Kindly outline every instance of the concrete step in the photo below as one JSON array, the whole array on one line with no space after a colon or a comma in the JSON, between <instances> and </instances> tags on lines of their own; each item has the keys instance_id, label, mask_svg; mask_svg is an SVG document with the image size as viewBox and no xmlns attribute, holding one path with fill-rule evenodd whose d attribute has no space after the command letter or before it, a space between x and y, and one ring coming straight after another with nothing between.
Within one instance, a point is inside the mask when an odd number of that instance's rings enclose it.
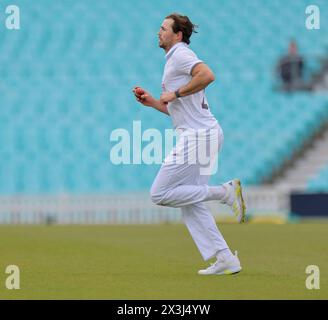
<instances>
[{"instance_id":1,"label":"concrete step","mask_svg":"<svg viewBox=\"0 0 328 320\"><path fill-rule=\"evenodd\" d=\"M308 181L317 175L320 170L328 164L328 128L326 128L324 133L314 141L312 142L312 146L307 150L303 156L295 161L293 166L288 169L281 177L277 178L273 185L286 188L298 189L302 190L302 189L306 188Z\"/></svg>"},{"instance_id":2,"label":"concrete step","mask_svg":"<svg viewBox=\"0 0 328 320\"><path fill-rule=\"evenodd\" d=\"M296 169L288 172L282 177L287 178L300 175L304 176L314 174L321 170L321 168L324 166L318 165L314 165L312 166L301 166Z\"/></svg>"}]
</instances>

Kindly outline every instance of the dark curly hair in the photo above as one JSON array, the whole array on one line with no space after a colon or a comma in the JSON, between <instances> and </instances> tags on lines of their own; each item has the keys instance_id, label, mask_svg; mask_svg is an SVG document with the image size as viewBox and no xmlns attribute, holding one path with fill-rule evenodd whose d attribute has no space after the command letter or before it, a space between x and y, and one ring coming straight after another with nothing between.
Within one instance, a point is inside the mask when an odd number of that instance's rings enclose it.
<instances>
[{"instance_id":1,"label":"dark curly hair","mask_svg":"<svg viewBox=\"0 0 328 320\"><path fill-rule=\"evenodd\" d=\"M184 16L177 13L173 13L169 15L164 19L172 19L174 22L172 26L173 32L177 34L180 30L182 32L183 38L182 36L182 41L188 44L190 44L190 38L192 34L192 33L196 33L198 32L194 29L199 27L198 26L192 23L190 20L188 16Z\"/></svg>"}]
</instances>

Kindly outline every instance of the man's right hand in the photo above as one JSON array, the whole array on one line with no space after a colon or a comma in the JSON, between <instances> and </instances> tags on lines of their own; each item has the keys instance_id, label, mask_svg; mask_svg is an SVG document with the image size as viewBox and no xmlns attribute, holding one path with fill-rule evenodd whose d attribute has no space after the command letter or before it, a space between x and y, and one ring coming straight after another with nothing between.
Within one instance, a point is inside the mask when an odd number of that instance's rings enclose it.
<instances>
[{"instance_id":1,"label":"man's right hand","mask_svg":"<svg viewBox=\"0 0 328 320\"><path fill-rule=\"evenodd\" d=\"M152 107L156 103L154 98L146 91L142 88L137 86L138 87L134 87L132 91L134 94L136 98L136 100L145 106ZM145 92L141 95L137 94L136 90L138 89L138 88L143 90Z\"/></svg>"},{"instance_id":2,"label":"man's right hand","mask_svg":"<svg viewBox=\"0 0 328 320\"><path fill-rule=\"evenodd\" d=\"M141 103L141 104L145 106L152 107L157 110L166 114L169 115L169 113L167 107L167 103L164 103L154 98L146 91L142 88L137 86L138 87L134 87L132 91L133 92L135 96L137 101ZM135 90L140 89L137 91L144 91L142 95L138 94Z\"/></svg>"}]
</instances>

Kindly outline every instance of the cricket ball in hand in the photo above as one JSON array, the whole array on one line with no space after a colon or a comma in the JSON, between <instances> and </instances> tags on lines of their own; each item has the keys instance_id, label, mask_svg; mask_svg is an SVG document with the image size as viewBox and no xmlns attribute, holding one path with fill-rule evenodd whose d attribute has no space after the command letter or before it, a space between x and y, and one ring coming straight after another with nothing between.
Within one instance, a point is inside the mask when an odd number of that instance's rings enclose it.
<instances>
[{"instance_id":1,"label":"cricket ball in hand","mask_svg":"<svg viewBox=\"0 0 328 320\"><path fill-rule=\"evenodd\" d=\"M145 92L142 88L138 87L138 89L137 87L135 91L136 95L140 96L144 94L145 94Z\"/></svg>"}]
</instances>

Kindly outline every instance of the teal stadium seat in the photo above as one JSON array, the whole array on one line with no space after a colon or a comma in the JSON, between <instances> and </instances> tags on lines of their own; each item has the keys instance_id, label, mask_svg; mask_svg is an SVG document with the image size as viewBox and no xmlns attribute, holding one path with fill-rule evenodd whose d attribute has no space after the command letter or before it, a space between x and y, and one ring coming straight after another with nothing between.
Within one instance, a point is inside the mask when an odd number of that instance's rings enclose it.
<instances>
[{"instance_id":1,"label":"teal stadium seat","mask_svg":"<svg viewBox=\"0 0 328 320\"><path fill-rule=\"evenodd\" d=\"M328 162L327 165L314 177L308 182L307 188L309 191L316 192L327 192L328 190Z\"/></svg>"}]
</instances>

